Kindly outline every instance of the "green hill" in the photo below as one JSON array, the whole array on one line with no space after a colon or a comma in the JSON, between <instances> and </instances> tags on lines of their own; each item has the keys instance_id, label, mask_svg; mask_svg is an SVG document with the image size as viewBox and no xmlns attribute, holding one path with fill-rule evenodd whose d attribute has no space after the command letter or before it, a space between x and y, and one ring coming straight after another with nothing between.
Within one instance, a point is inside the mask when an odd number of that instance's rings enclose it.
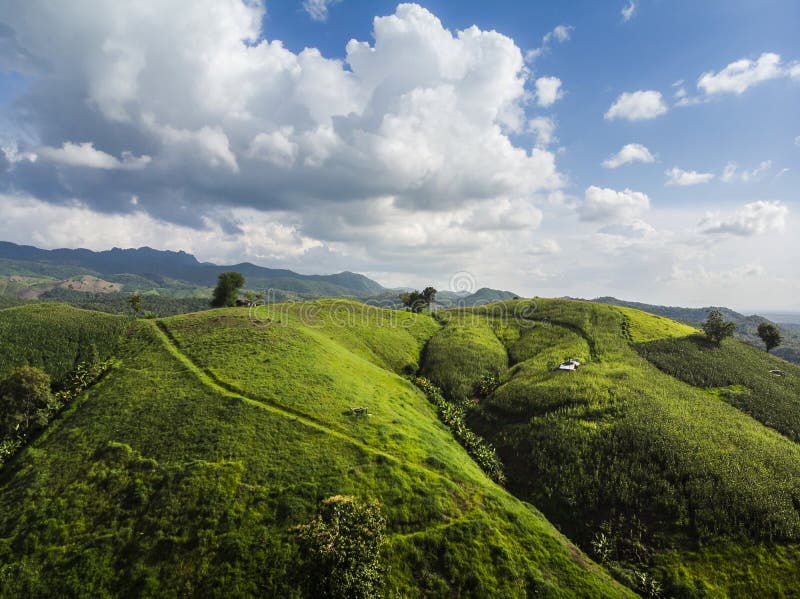
<instances>
[{"instance_id":1,"label":"green hill","mask_svg":"<svg viewBox=\"0 0 800 599\"><path fill-rule=\"evenodd\" d=\"M800 559L800 447L796 442L798 405L797 382L800 371L777 358L731 339L718 348L698 346L693 328L638 311L576 300L511 301L472 310L443 311L436 314L445 324L427 346L423 368L434 382L456 393L471 388L474 406L470 418L473 428L496 446L505 464L509 490L536 506L584 549L634 584L644 570L662 585L664 596L790 596L796 591ZM500 343L507 351L507 363L500 366L499 386L484 399L474 389L483 376L498 370ZM564 358L575 358L583 364L575 373L556 369ZM474 353L494 359L481 362L463 358ZM768 374L774 368L783 368L785 377Z\"/></svg>"},{"instance_id":2,"label":"green hill","mask_svg":"<svg viewBox=\"0 0 800 599\"><path fill-rule=\"evenodd\" d=\"M435 409L401 373L416 370L423 345L441 326L428 316L376 309L341 300L279 305L261 313L240 309L214 310L104 330L110 345L116 344L116 366L97 384L80 396L42 435L0 469L0 597L94 596L203 597L298 596L303 564L293 527L309 520L324 498L342 493L379 501L388 525L388 541L383 551L387 596L561 596L610 597L631 595L559 533L538 511L490 481L437 419ZM50 317L55 328L88 331L85 320L98 319L100 331L115 317L56 306L27 306L0 311L0 327L17 326L26 311L41 322ZM44 353L40 365L55 372L72 352L67 333L52 366ZM6 360L25 344L2 336ZM367 407L370 417L350 416L350 407ZM35 336L28 341L42 347L49 342Z\"/></svg>"},{"instance_id":3,"label":"green hill","mask_svg":"<svg viewBox=\"0 0 800 599\"><path fill-rule=\"evenodd\" d=\"M763 322L777 323L783 337L782 344L771 352L787 361L800 364L800 325L782 321L778 318L793 318L792 314L778 314L774 316L775 322L764 316L758 315L744 315L728 308L721 307L689 308L654 305L626 301L611 297L601 297L591 301L618 306L632 308L682 322L699 328L707 318L710 311L716 309L722 313L724 319L733 322L736 326L735 337L749 344L759 348L764 348L763 342L759 337L757 331L759 325Z\"/></svg>"},{"instance_id":4,"label":"green hill","mask_svg":"<svg viewBox=\"0 0 800 599\"><path fill-rule=\"evenodd\" d=\"M114 355L127 324L125 317L79 309L63 304L43 303L9 308L0 311L0 379L17 366L33 366L43 369L55 381L60 381L92 352L100 361Z\"/></svg>"}]
</instances>

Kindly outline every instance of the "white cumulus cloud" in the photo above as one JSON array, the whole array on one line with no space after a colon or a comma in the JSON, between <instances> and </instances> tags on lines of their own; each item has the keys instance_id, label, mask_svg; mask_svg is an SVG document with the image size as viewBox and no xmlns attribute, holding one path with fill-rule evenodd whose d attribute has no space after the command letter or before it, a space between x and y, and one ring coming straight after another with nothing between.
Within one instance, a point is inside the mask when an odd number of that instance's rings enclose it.
<instances>
[{"instance_id":1,"label":"white cumulus cloud","mask_svg":"<svg viewBox=\"0 0 800 599\"><path fill-rule=\"evenodd\" d=\"M549 76L537 78L535 82L536 98L538 105L542 107L549 107L562 97L561 87L562 83L560 79L556 77Z\"/></svg>"},{"instance_id":2,"label":"white cumulus cloud","mask_svg":"<svg viewBox=\"0 0 800 599\"><path fill-rule=\"evenodd\" d=\"M656 160L649 149L642 144L634 143L630 143L625 145L615 154L605 160L602 164L605 168L614 169L625 164L635 162L652 163Z\"/></svg>"},{"instance_id":3,"label":"white cumulus cloud","mask_svg":"<svg viewBox=\"0 0 800 599\"><path fill-rule=\"evenodd\" d=\"M698 80L697 87L708 95L714 94L727 93L741 94L758 83L783 76L786 72L781 65L781 56L774 53L763 53L757 60L741 59L731 63L717 73L711 71L702 74Z\"/></svg>"},{"instance_id":4,"label":"white cumulus cloud","mask_svg":"<svg viewBox=\"0 0 800 599\"><path fill-rule=\"evenodd\" d=\"M672 186L690 186L709 182L716 176L712 173L706 173L695 171L689 171L683 170L677 167L672 167L674 168L664 171L668 178L666 184Z\"/></svg>"},{"instance_id":5,"label":"white cumulus cloud","mask_svg":"<svg viewBox=\"0 0 800 599\"><path fill-rule=\"evenodd\" d=\"M784 231L785 223L789 210L785 204L779 201L756 201L745 205L740 209L727 215L716 212L707 213L698 224L698 228L701 232L709 234L727 234L741 236L761 235L775 231Z\"/></svg>"},{"instance_id":6,"label":"white cumulus cloud","mask_svg":"<svg viewBox=\"0 0 800 599\"><path fill-rule=\"evenodd\" d=\"M640 91L632 92L624 92L618 97L605 114L605 119L609 120L618 119L625 119L631 121L645 120L655 118L667 112L668 108L660 92L652 90Z\"/></svg>"},{"instance_id":7,"label":"white cumulus cloud","mask_svg":"<svg viewBox=\"0 0 800 599\"><path fill-rule=\"evenodd\" d=\"M37 149L38 156L45 160L70 166L109 170L119 169L132 170L142 169L150 163L152 157L144 155L138 157L127 151L123 151L120 159L95 148L92 142L74 143L65 141L60 148L42 146Z\"/></svg>"},{"instance_id":8,"label":"white cumulus cloud","mask_svg":"<svg viewBox=\"0 0 800 599\"><path fill-rule=\"evenodd\" d=\"M650 202L646 194L628 189L620 191L609 188L602 188L592 185L585 190L584 200L578 209L581 220L588 221L595 221L611 223L629 223L635 220L644 212L648 210Z\"/></svg>"},{"instance_id":9,"label":"white cumulus cloud","mask_svg":"<svg viewBox=\"0 0 800 599\"><path fill-rule=\"evenodd\" d=\"M552 118L540 116L529 120L528 127L530 132L534 134L536 142L536 147L545 148L556 141L555 137L556 123Z\"/></svg>"}]
</instances>

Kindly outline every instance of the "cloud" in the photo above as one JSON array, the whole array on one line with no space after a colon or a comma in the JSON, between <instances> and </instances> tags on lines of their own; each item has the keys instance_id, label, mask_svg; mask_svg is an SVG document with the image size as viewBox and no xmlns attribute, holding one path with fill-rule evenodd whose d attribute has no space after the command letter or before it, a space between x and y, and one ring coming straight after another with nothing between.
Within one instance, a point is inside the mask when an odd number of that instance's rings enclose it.
<instances>
[{"instance_id":1,"label":"cloud","mask_svg":"<svg viewBox=\"0 0 800 599\"><path fill-rule=\"evenodd\" d=\"M779 201L756 201L745 205L740 209L728 215L723 215L719 213L707 213L698 224L699 231L708 234L727 234L739 236L748 236L761 235L771 232L784 230L786 218L789 212L788 206Z\"/></svg>"},{"instance_id":2,"label":"cloud","mask_svg":"<svg viewBox=\"0 0 800 599\"><path fill-rule=\"evenodd\" d=\"M304 9L314 21L326 21L329 15L329 7L339 2L341 0L303 0L302 4Z\"/></svg>"},{"instance_id":3,"label":"cloud","mask_svg":"<svg viewBox=\"0 0 800 599\"><path fill-rule=\"evenodd\" d=\"M541 77L536 79L535 83L537 104L542 107L549 107L562 97L561 87L562 83L560 79L556 77Z\"/></svg>"},{"instance_id":4,"label":"cloud","mask_svg":"<svg viewBox=\"0 0 800 599\"><path fill-rule=\"evenodd\" d=\"M762 175L771 169L773 163L769 160L760 162L758 166L751 170L744 169L740 170L736 162L728 162L724 168L721 180L726 183L735 182L748 182L752 180L757 180Z\"/></svg>"},{"instance_id":5,"label":"cloud","mask_svg":"<svg viewBox=\"0 0 800 599\"><path fill-rule=\"evenodd\" d=\"M60 148L45 146L37 148L37 154L44 160L74 167L82 167L107 170L123 169L128 170L138 170L147 166L151 162L151 157L146 155L134 156L130 151L123 151L120 159L100 150L95 149L93 143L89 142L78 143L64 142Z\"/></svg>"},{"instance_id":6,"label":"cloud","mask_svg":"<svg viewBox=\"0 0 800 599\"><path fill-rule=\"evenodd\" d=\"M575 26L560 24L551 31L545 34L542 39L542 45L538 48L528 50L525 55L525 61L531 62L548 51L553 41L560 43L564 43L570 39Z\"/></svg>"},{"instance_id":7,"label":"cloud","mask_svg":"<svg viewBox=\"0 0 800 599\"><path fill-rule=\"evenodd\" d=\"M27 113L18 123L32 128L36 143L20 147L19 152L41 151L41 161L19 162L1 184L59 204L77 197L93 210L111 213L130 210L130 197L138 197L137 208L155 217L198 228L221 207L248 207L269 212L285 210L296 215L298 228L310 227L316 213L324 212L332 230L339 214L359 205L364 218L386 214L362 209L365 205L391 203L397 210L454 213L461 208L529 199L564 186L555 155L544 147L552 137L538 121L539 147L523 147L515 134L526 132L529 73L518 46L509 37L473 26L461 31L448 31L434 14L416 4L400 4L394 13L373 19L373 42L350 40L341 59L327 58L313 47L294 54L279 41L262 38L263 3L235 0L199 0L188 6L181 2L126 3L97 4L87 0L63 7L33 0L4 17L20 45L50 66L35 73L19 101ZM551 31L553 43L569 38L567 26ZM92 178L63 164L95 168ZM320 226L317 239L327 234Z\"/></svg>"},{"instance_id":8,"label":"cloud","mask_svg":"<svg viewBox=\"0 0 800 599\"><path fill-rule=\"evenodd\" d=\"M20 151L16 143L10 143L0 146L0 152L11 167L17 163L25 161L30 162L35 162L38 158L37 154L33 152L28 152Z\"/></svg>"},{"instance_id":9,"label":"cloud","mask_svg":"<svg viewBox=\"0 0 800 599\"><path fill-rule=\"evenodd\" d=\"M781 65L781 56L774 53L763 53L757 60L741 59L731 63L717 73L711 71L702 74L698 79L697 88L709 95L727 93L741 94L751 87L761 82L781 77L788 72Z\"/></svg>"},{"instance_id":10,"label":"cloud","mask_svg":"<svg viewBox=\"0 0 800 599\"><path fill-rule=\"evenodd\" d=\"M766 271L763 266L755 262L751 262L741 266L725 270L710 270L701 264L689 266L673 265L668 276L660 278L662 282L673 283L702 283L728 286L736 284L747 278L758 278L764 276Z\"/></svg>"},{"instance_id":11,"label":"cloud","mask_svg":"<svg viewBox=\"0 0 800 599\"><path fill-rule=\"evenodd\" d=\"M321 242L302 235L287 214L267 214L251 209L233 209L224 215L232 222L237 233L232 235L213 219L205 219L203 227L199 229L162 221L138 210L125 214L105 214L96 212L83 203L74 201L63 205L55 205L26 196L0 194L0 200L4 208L4 217L0 226L0 238L21 243L32 243L40 247L85 247L89 249L102 250L112 247L138 247L146 245L163 249L182 250L197 254L201 259L230 263L239 260L243 249L251 256L271 260L281 260L304 255L316 248L323 247Z\"/></svg>"},{"instance_id":12,"label":"cloud","mask_svg":"<svg viewBox=\"0 0 800 599\"><path fill-rule=\"evenodd\" d=\"M619 191L609 188L602 188L595 186L590 186L585 190L584 201L578 208L580 219L586 221L594 221L614 223L628 223L638 218L641 214L649 209L649 199L646 194L626 189Z\"/></svg>"},{"instance_id":13,"label":"cloud","mask_svg":"<svg viewBox=\"0 0 800 599\"><path fill-rule=\"evenodd\" d=\"M529 120L528 127L529 131L535 135L536 146L540 148L544 148L557 141L555 137L556 123L552 118L539 116Z\"/></svg>"},{"instance_id":14,"label":"cloud","mask_svg":"<svg viewBox=\"0 0 800 599\"><path fill-rule=\"evenodd\" d=\"M628 22L634 15L636 11L637 5L636 0L629 0L627 4L621 9L621 14L624 22Z\"/></svg>"},{"instance_id":15,"label":"cloud","mask_svg":"<svg viewBox=\"0 0 800 599\"><path fill-rule=\"evenodd\" d=\"M695 171L686 171L677 167L664 171L668 178L666 185L673 186L690 186L709 182L716 176L712 173L703 173Z\"/></svg>"},{"instance_id":16,"label":"cloud","mask_svg":"<svg viewBox=\"0 0 800 599\"><path fill-rule=\"evenodd\" d=\"M524 251L527 254L537 256L548 255L552 255L561 253L562 249L559 243L553 239L544 239L539 242L533 244Z\"/></svg>"},{"instance_id":17,"label":"cloud","mask_svg":"<svg viewBox=\"0 0 800 599\"><path fill-rule=\"evenodd\" d=\"M800 135L796 137L795 137L794 141L794 145L798 147L800 147Z\"/></svg>"},{"instance_id":18,"label":"cloud","mask_svg":"<svg viewBox=\"0 0 800 599\"><path fill-rule=\"evenodd\" d=\"M622 147L617 153L605 160L602 164L604 168L614 169L625 164L636 162L651 163L655 161L654 157L651 153L648 148L641 144L635 143L630 143Z\"/></svg>"},{"instance_id":19,"label":"cloud","mask_svg":"<svg viewBox=\"0 0 800 599\"><path fill-rule=\"evenodd\" d=\"M639 91L622 93L611 106L605 114L605 119L610 120L620 118L632 121L646 120L655 118L667 112L668 109L664 101L660 92L651 90L645 91Z\"/></svg>"}]
</instances>

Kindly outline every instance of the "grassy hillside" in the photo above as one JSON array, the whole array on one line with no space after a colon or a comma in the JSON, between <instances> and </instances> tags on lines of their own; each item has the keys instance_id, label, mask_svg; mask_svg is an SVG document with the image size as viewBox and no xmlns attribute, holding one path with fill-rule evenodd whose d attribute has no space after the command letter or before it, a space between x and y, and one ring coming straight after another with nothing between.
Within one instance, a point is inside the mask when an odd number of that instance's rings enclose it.
<instances>
[{"instance_id":1,"label":"grassy hillside","mask_svg":"<svg viewBox=\"0 0 800 599\"><path fill-rule=\"evenodd\" d=\"M76 364L86 359L90 352L94 352L98 359L103 360L114 354L127 325L125 317L83 310L62 304L41 303L8 308L0 311L0 378L16 367L26 365L42 368L55 381L59 381L75 368Z\"/></svg>"},{"instance_id":2,"label":"grassy hillside","mask_svg":"<svg viewBox=\"0 0 800 599\"><path fill-rule=\"evenodd\" d=\"M723 340L721 348L711 344L700 334L676 339L663 339L635 345L639 353L663 371L693 386L707 389L713 395L722 399L749 414L764 424L780 432L796 442L800 442L800 366L788 363L752 346L729 339Z\"/></svg>"},{"instance_id":3,"label":"grassy hillside","mask_svg":"<svg viewBox=\"0 0 800 599\"><path fill-rule=\"evenodd\" d=\"M604 297L591 300L601 303L630 308L676 320L699 328L707 318L710 311L714 309L720 310L724 319L736 323L736 330L734 334L736 338L758 348L764 349L763 341L758 337L757 328L763 322L772 322L768 318L758 315L744 315L728 308L721 307L689 308L653 305L626 301L611 297ZM787 323L776 321L783 336L782 345L773 350L773 354L791 362L800 363L800 327Z\"/></svg>"},{"instance_id":4,"label":"grassy hillside","mask_svg":"<svg viewBox=\"0 0 800 599\"><path fill-rule=\"evenodd\" d=\"M426 339L440 327L427 316L385 311L339 301L284 305L267 314L231 308L138 323L118 352L118 366L77 401L43 435L0 471L0 596L209 596L298 596L298 568L303 568L292 527L308 520L325 497L343 493L379 501L388 523L388 543L383 552L388 596L562 596L611 597L629 594L566 540L536 510L489 481L436 418L435 409L399 372L414 368ZM371 416L359 419L347 414L351 406L368 407Z\"/></svg>"},{"instance_id":5,"label":"grassy hillside","mask_svg":"<svg viewBox=\"0 0 800 599\"><path fill-rule=\"evenodd\" d=\"M618 568L621 576L637 577L631 568L648 571L660 580L667 594L682 596L751 596L760 594L787 597L798 581L791 573L800 563L800 446L731 404L664 373L641 357L631 342L661 358L681 363L694 358L675 356L668 348L686 343L693 329L652 315L588 302L538 299L534 302L508 302L481 309L454 311L440 315L448 323L427 345L423 367L436 366L429 374L434 383L443 384L454 378L469 381L485 364L462 359L489 342L487 326L508 351L509 368L501 373L500 386L473 410L472 425L496 446L504 461L510 490L538 507L588 551ZM792 377L770 379L770 407L783 403L785 420L798 411L787 398L797 397ZM717 349L716 368L734 372L743 356L739 354L758 351L733 341ZM553 369L565 357L577 358L585 364L574 374ZM751 384L755 398L760 384L743 368L730 384ZM731 556L723 573L715 567ZM691 550L691 560L681 557Z\"/></svg>"}]
</instances>

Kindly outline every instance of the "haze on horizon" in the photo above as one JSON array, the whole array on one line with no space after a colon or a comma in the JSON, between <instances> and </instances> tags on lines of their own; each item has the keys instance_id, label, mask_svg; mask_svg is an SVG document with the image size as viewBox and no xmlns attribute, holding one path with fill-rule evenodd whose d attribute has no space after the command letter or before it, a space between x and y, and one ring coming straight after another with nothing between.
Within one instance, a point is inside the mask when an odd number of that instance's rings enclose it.
<instances>
[{"instance_id":1,"label":"haze on horizon","mask_svg":"<svg viewBox=\"0 0 800 599\"><path fill-rule=\"evenodd\" d=\"M235 0L117 3L85 0L68 4L0 0L0 239L43 247L150 247L186 251L216 263L252 262L311 274L347 270L365 273L387 287L431 284L446 290L456 277L526 295L595 297L605 295L658 304L797 311L800 294L798 190L800 183L800 48L796 34L800 5L789 0L754 3L626 0L521 6L517 2L399 3L311 0L278 3Z\"/></svg>"}]
</instances>

